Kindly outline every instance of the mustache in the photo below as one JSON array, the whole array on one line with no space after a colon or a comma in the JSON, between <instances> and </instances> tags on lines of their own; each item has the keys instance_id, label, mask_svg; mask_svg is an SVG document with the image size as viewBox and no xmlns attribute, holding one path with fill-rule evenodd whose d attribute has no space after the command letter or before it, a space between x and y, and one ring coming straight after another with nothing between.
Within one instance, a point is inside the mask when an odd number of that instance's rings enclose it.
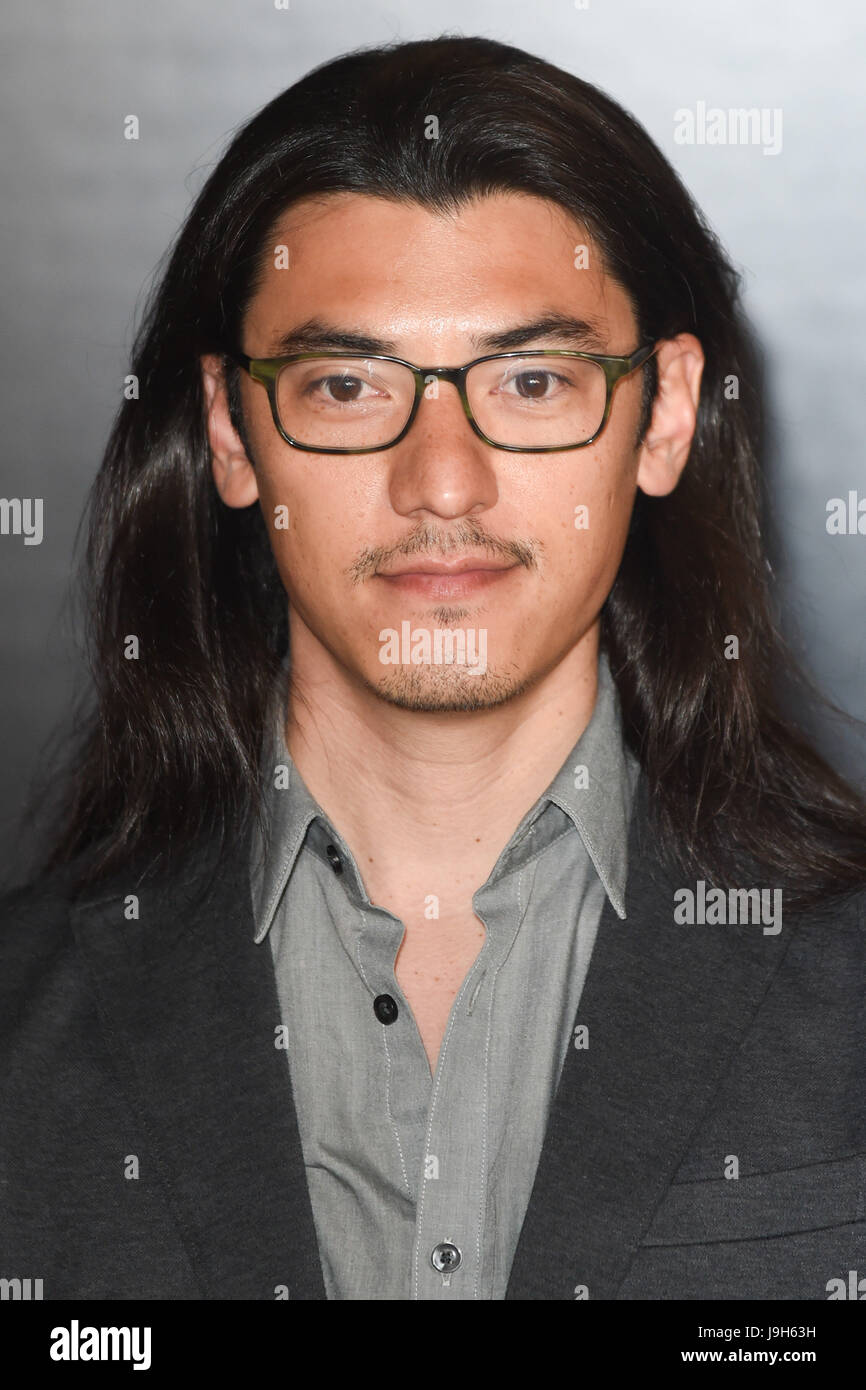
<instances>
[{"instance_id":1,"label":"mustache","mask_svg":"<svg viewBox=\"0 0 866 1390\"><path fill-rule=\"evenodd\" d=\"M453 553L466 550L480 551L494 558L503 559L532 568L537 566L539 557L543 550L543 543L539 540L507 540L491 535L469 518L446 531L430 523L423 523L404 540L394 545L383 545L365 548L345 572L354 584L360 583L397 558L424 554L444 558Z\"/></svg>"}]
</instances>

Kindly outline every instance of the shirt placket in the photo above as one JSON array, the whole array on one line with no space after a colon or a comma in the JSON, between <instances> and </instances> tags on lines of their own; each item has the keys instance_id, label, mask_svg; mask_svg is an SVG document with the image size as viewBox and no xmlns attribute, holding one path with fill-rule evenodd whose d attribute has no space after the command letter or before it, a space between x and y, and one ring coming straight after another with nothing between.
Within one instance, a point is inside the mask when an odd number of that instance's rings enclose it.
<instances>
[{"instance_id":1,"label":"shirt placket","mask_svg":"<svg viewBox=\"0 0 866 1390\"><path fill-rule=\"evenodd\" d=\"M423 1166L424 1134L431 1090L431 1077L424 1047L410 1011L396 982L394 960L403 935L403 926L393 915L372 906L365 906L359 910L360 921L354 951L356 968L370 996L371 1027L378 1027L381 1038L385 1113L382 1120L390 1129L406 1192L414 1203L418 1198L418 1175Z\"/></svg>"},{"instance_id":2,"label":"shirt placket","mask_svg":"<svg viewBox=\"0 0 866 1390\"><path fill-rule=\"evenodd\" d=\"M490 1042L494 1021L495 981L519 926L513 877L488 884L476 894L474 908L486 929L486 942L455 999L441 1047L432 1091L425 1142L424 1165L420 1180L412 1274L412 1298L416 1300L469 1300L484 1296L488 1272L483 1265L487 1247L484 1226L488 1213L490 1126Z\"/></svg>"},{"instance_id":3,"label":"shirt placket","mask_svg":"<svg viewBox=\"0 0 866 1390\"><path fill-rule=\"evenodd\" d=\"M481 1237L479 1221L485 1189L484 1155L487 1128L486 1081L482 1071L489 1017L484 988L491 967L479 957L456 996L442 1042L431 1094L417 1207L412 1272L412 1298L422 1300L474 1298L480 1275Z\"/></svg>"}]
</instances>

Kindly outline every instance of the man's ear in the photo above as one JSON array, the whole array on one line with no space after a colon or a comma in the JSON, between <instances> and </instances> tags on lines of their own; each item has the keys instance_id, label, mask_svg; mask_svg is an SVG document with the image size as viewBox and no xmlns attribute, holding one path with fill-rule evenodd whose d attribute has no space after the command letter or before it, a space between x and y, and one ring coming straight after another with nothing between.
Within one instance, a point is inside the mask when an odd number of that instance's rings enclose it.
<instances>
[{"instance_id":1,"label":"man's ear","mask_svg":"<svg viewBox=\"0 0 866 1390\"><path fill-rule=\"evenodd\" d=\"M255 502L259 495L257 477L242 442L230 419L227 389L222 359L219 355L211 354L200 357L207 418L207 431L211 454L211 466L216 487L224 503L232 508L244 508Z\"/></svg>"},{"instance_id":2,"label":"man's ear","mask_svg":"<svg viewBox=\"0 0 866 1390\"><path fill-rule=\"evenodd\" d=\"M658 384L651 420L639 453L637 485L645 493L652 496L666 496L676 487L687 460L695 430L701 378L705 359L700 342L694 335L685 333L662 343L657 352Z\"/></svg>"}]
</instances>

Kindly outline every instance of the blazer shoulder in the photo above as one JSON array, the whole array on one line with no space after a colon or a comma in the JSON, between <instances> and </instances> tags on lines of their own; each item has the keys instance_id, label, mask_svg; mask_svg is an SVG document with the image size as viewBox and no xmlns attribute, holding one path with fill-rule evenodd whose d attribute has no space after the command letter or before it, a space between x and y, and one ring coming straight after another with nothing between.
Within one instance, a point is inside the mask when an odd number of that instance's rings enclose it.
<instances>
[{"instance_id":1,"label":"blazer shoulder","mask_svg":"<svg viewBox=\"0 0 866 1390\"><path fill-rule=\"evenodd\" d=\"M808 925L822 926L831 931L845 930L857 936L866 931L866 883L860 887L844 894L829 895L825 902L805 912L803 917Z\"/></svg>"},{"instance_id":2,"label":"blazer shoulder","mask_svg":"<svg viewBox=\"0 0 866 1390\"><path fill-rule=\"evenodd\" d=\"M55 949L68 931L70 906L72 898L71 870L64 868L40 875L23 884L5 890L0 896L0 978L10 985L30 965Z\"/></svg>"},{"instance_id":3,"label":"blazer shoulder","mask_svg":"<svg viewBox=\"0 0 866 1390\"><path fill-rule=\"evenodd\" d=\"M795 956L806 965L817 970L834 969L845 988L862 988L862 973L866 959L866 886L843 895L830 895L825 902L797 913L795 937Z\"/></svg>"}]
</instances>

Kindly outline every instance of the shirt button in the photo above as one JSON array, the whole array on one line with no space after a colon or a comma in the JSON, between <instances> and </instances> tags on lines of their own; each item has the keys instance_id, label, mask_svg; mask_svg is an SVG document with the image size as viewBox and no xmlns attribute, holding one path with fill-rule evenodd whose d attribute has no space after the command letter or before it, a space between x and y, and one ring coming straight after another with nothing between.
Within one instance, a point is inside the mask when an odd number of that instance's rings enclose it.
<instances>
[{"instance_id":1,"label":"shirt button","mask_svg":"<svg viewBox=\"0 0 866 1390\"><path fill-rule=\"evenodd\" d=\"M382 1023L387 1025L393 1023L396 1019L398 1015L398 1008L395 1000L389 994L382 994L375 998L373 1006L376 1017Z\"/></svg>"},{"instance_id":2,"label":"shirt button","mask_svg":"<svg viewBox=\"0 0 866 1390\"><path fill-rule=\"evenodd\" d=\"M341 858L336 848L333 844L326 845L326 853L333 869L334 873L338 875L342 873L343 867Z\"/></svg>"},{"instance_id":3,"label":"shirt button","mask_svg":"<svg viewBox=\"0 0 866 1390\"><path fill-rule=\"evenodd\" d=\"M434 1268L441 1272L454 1272L462 1262L462 1254L458 1247L451 1242L441 1242L436 1245L431 1253L431 1262Z\"/></svg>"}]
</instances>

